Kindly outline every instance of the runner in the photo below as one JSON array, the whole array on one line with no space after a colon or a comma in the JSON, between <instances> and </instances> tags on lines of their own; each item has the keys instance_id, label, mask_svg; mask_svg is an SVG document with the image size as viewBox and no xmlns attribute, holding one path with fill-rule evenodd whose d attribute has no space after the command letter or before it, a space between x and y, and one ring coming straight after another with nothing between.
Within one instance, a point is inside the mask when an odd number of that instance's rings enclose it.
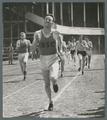
<instances>
[{"instance_id":1,"label":"runner","mask_svg":"<svg viewBox=\"0 0 107 120\"><path fill-rule=\"evenodd\" d=\"M63 77L64 68L65 64L65 60L67 60L65 58L67 50L66 42L62 40L61 39L61 43L62 43L60 52L61 54L61 61L60 59L61 63L60 61L61 69L61 77Z\"/></svg>"},{"instance_id":2,"label":"runner","mask_svg":"<svg viewBox=\"0 0 107 120\"><path fill-rule=\"evenodd\" d=\"M85 59L86 57L86 48L88 47L86 42L87 41L83 40L83 36L82 34L79 38L79 39L76 43L77 54L79 59L79 67L78 71L82 70L82 76L84 73Z\"/></svg>"},{"instance_id":3,"label":"runner","mask_svg":"<svg viewBox=\"0 0 107 120\"><path fill-rule=\"evenodd\" d=\"M66 53L66 57L68 61L68 65L71 59L70 46L71 42L69 41L68 41Z\"/></svg>"},{"instance_id":4,"label":"runner","mask_svg":"<svg viewBox=\"0 0 107 120\"><path fill-rule=\"evenodd\" d=\"M73 38L70 44L70 49L71 57L74 63L74 67L76 64L75 65L76 61L76 40L77 39Z\"/></svg>"},{"instance_id":5,"label":"runner","mask_svg":"<svg viewBox=\"0 0 107 120\"><path fill-rule=\"evenodd\" d=\"M90 66L92 53L93 44L92 43L87 36L86 38L85 36L85 39L87 43L88 47L86 53L87 51L87 63L89 70L90 68Z\"/></svg>"},{"instance_id":6,"label":"runner","mask_svg":"<svg viewBox=\"0 0 107 120\"><path fill-rule=\"evenodd\" d=\"M32 45L32 51L35 51L36 48L39 43L39 50L41 66L43 76L45 84L45 88L47 95L49 99L49 103L48 110L51 111L53 110L53 104L50 85L50 81L52 81L53 85L53 89L55 93L58 92L58 88L59 90L57 83L59 68L59 62L58 64L59 56L61 60L61 57L60 52L61 44L59 39L60 37L59 38L59 33L57 31L53 30L52 31L52 26L54 23L54 16L50 14L46 15L44 22L44 28L40 30L35 32L34 35L34 39Z\"/></svg>"},{"instance_id":7,"label":"runner","mask_svg":"<svg viewBox=\"0 0 107 120\"><path fill-rule=\"evenodd\" d=\"M26 66L27 68L27 63L30 51L30 47L31 45L30 40L27 40L26 38L26 34L23 32L20 33L20 38L17 42L16 45L16 49L18 53L18 57L21 68L21 70L24 76L24 79L23 80L27 79L26 78L27 70Z\"/></svg>"}]
</instances>

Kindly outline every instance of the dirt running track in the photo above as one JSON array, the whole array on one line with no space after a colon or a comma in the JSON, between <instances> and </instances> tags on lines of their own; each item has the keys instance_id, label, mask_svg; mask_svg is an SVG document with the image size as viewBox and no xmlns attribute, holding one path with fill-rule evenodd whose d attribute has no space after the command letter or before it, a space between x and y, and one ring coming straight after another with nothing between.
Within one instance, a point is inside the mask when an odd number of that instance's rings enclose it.
<instances>
[{"instance_id":1,"label":"dirt running track","mask_svg":"<svg viewBox=\"0 0 107 120\"><path fill-rule=\"evenodd\" d=\"M7 118L23 116L30 116L46 118L77 118L98 117L103 117L104 115L105 89L105 77L104 59L104 55L94 55L93 57L92 55L92 60L91 69L88 69L86 66L84 75L81 75L81 72L77 72L78 66L77 64L76 68L71 61L70 61L69 65L67 62L65 68L64 77L58 79L59 90L57 94L55 94L52 89L52 94L54 102L54 110L50 112L50 111L45 110L47 109L48 101L46 94L44 90L44 84L40 68L40 64L39 60L29 60L28 65L28 69L27 80L25 81L21 80L23 79L18 61L14 61L14 65L8 65L8 62L3 62L3 117Z\"/></svg>"}]
</instances>

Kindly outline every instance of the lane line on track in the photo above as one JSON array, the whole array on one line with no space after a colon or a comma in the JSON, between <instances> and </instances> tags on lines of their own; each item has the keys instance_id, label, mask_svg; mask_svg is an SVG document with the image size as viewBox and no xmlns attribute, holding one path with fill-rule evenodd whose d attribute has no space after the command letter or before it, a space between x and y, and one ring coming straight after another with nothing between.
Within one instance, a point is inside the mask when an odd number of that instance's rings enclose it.
<instances>
[{"instance_id":1,"label":"lane line on track","mask_svg":"<svg viewBox=\"0 0 107 120\"><path fill-rule=\"evenodd\" d=\"M11 97L16 94L21 92L23 90L30 87L36 83L40 81L36 81L32 83L16 91L11 94L4 97L3 96L3 100L7 99L7 98Z\"/></svg>"},{"instance_id":2,"label":"lane line on track","mask_svg":"<svg viewBox=\"0 0 107 120\"><path fill-rule=\"evenodd\" d=\"M72 80L62 88L60 92L53 98L53 103L55 103L58 99L59 98L60 98L63 93L71 84L78 76L80 73L79 71ZM46 110L48 107L48 105L46 105L45 108Z\"/></svg>"},{"instance_id":3,"label":"lane line on track","mask_svg":"<svg viewBox=\"0 0 107 120\"><path fill-rule=\"evenodd\" d=\"M18 64L16 65L18 65L16 69L15 65L13 68L13 66L9 68L8 66L4 67L6 66L3 66L3 70L5 70L2 72L5 72L9 74L10 73L17 70L18 69L20 69L20 65ZM37 62L33 63L33 65L31 64L28 64L27 67L29 67L29 65L32 65L30 67L34 66L35 65L38 65L39 61L35 61Z\"/></svg>"}]
</instances>

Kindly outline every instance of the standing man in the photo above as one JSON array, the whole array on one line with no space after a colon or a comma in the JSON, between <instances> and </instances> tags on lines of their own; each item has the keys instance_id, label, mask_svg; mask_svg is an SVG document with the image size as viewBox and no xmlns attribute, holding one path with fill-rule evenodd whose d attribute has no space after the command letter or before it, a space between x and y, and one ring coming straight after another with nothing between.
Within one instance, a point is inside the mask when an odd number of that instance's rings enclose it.
<instances>
[{"instance_id":1,"label":"standing man","mask_svg":"<svg viewBox=\"0 0 107 120\"><path fill-rule=\"evenodd\" d=\"M87 54L87 60L88 68L90 68L91 59L93 46L92 42L90 41L88 37L85 37L85 39L87 43L88 47L87 48L87 52L86 50Z\"/></svg>"},{"instance_id":2,"label":"standing man","mask_svg":"<svg viewBox=\"0 0 107 120\"><path fill-rule=\"evenodd\" d=\"M30 51L30 47L31 45L30 40L28 40L27 41L25 32L21 32L20 34L20 38L17 42L16 45L16 49L18 53L18 57L21 68L21 70L24 76L24 80L23 78L24 81L26 79L27 69L27 63Z\"/></svg>"},{"instance_id":3,"label":"standing man","mask_svg":"<svg viewBox=\"0 0 107 120\"><path fill-rule=\"evenodd\" d=\"M12 66L13 62L13 56L14 50L13 49L12 42L9 47L9 66L11 64Z\"/></svg>"},{"instance_id":4,"label":"standing man","mask_svg":"<svg viewBox=\"0 0 107 120\"><path fill-rule=\"evenodd\" d=\"M40 30L35 32L34 35L34 40L32 44L32 50L35 51L35 50L39 43L39 45L38 49L39 47L40 59L41 67L44 80L45 85L45 89L48 97L49 99L49 103L48 110L51 111L53 110L53 103L51 94L50 81L52 81L53 85L53 89L55 93L58 92L58 87L57 83L59 68L59 63L58 63L60 55L60 40L59 33L57 31L53 31L52 28L53 22L54 24L54 19L53 15L49 14L47 15L46 16L44 22L44 28Z\"/></svg>"},{"instance_id":5,"label":"standing man","mask_svg":"<svg viewBox=\"0 0 107 120\"><path fill-rule=\"evenodd\" d=\"M79 39L76 43L76 48L77 46L76 50L77 48L77 53L79 60L79 67L78 71L82 70L82 76L84 73L84 69L86 56L86 50L88 46L87 45L86 41L84 39L83 41L83 36L82 34L79 38Z\"/></svg>"}]
</instances>

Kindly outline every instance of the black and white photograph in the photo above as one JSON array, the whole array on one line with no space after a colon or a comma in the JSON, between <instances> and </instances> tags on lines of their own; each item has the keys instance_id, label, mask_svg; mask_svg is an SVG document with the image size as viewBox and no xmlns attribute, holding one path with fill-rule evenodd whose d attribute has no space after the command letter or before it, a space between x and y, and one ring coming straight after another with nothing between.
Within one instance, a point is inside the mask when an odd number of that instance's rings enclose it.
<instances>
[{"instance_id":1,"label":"black and white photograph","mask_svg":"<svg viewBox=\"0 0 107 120\"><path fill-rule=\"evenodd\" d=\"M47 118L105 118L105 51L105 3L103 2L66 2L66 0L55 2L57 1L45 1L41 2L37 0L26 2L16 2L5 2L2 4L3 30L3 43L2 56L3 76L2 74L3 82L3 118L24 117Z\"/></svg>"}]
</instances>

